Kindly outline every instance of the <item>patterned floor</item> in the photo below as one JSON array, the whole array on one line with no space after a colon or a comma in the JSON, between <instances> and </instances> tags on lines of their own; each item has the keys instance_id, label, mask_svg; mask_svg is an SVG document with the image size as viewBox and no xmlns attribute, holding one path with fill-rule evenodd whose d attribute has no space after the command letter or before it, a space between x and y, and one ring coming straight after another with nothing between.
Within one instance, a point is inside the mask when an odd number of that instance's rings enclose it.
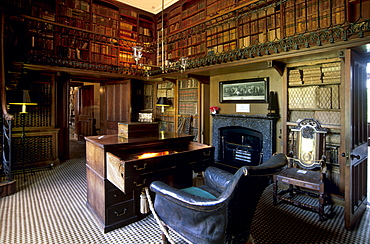
<instances>
[{"instance_id":1,"label":"patterned floor","mask_svg":"<svg viewBox=\"0 0 370 244\"><path fill-rule=\"evenodd\" d=\"M17 176L18 190L16 194L0 199L0 216L1 220L0 233L0 243L128 243L161 243L160 230L152 216L122 228L103 234L96 224L85 206L86 200L86 183L85 160L84 157L70 160L50 170L42 171L25 175L28 177ZM336 207L336 218L323 222L319 222L316 214L286 205L281 205L274 207L271 203L271 186L265 192L259 204L252 229L252 233L256 243L369 243L370 223L369 209L358 227L353 231L346 231L343 226L342 208ZM178 243L186 243L172 232L173 239Z\"/></svg>"}]
</instances>

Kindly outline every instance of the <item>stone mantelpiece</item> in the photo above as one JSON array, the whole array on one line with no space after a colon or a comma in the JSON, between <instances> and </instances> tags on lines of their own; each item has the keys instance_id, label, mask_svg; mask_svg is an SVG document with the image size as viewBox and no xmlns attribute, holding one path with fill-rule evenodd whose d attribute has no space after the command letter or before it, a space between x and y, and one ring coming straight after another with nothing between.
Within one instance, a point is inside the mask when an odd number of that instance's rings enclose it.
<instances>
[{"instance_id":1,"label":"stone mantelpiece","mask_svg":"<svg viewBox=\"0 0 370 244\"><path fill-rule=\"evenodd\" d=\"M215 148L215 161L220 161L220 148L221 142L220 133L220 129L225 127L238 126L243 127L257 131L263 134L263 161L265 161L272 156L272 154L276 152L276 122L280 118L276 116L258 115L249 115L227 114L214 114L212 117L213 126L212 124L212 144Z\"/></svg>"}]
</instances>

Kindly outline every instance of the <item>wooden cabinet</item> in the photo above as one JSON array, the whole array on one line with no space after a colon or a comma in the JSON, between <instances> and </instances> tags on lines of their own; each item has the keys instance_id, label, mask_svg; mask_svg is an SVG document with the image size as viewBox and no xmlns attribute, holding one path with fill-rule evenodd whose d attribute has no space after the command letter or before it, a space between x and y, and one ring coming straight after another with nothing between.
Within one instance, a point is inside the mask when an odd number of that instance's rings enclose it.
<instances>
[{"instance_id":1,"label":"wooden cabinet","mask_svg":"<svg viewBox=\"0 0 370 244\"><path fill-rule=\"evenodd\" d=\"M134 79L127 79L129 80L105 82L101 84L101 102L100 106L101 110L101 126L102 134L118 134L118 122L138 122L140 112L153 113L153 108L154 84Z\"/></svg>"},{"instance_id":2,"label":"wooden cabinet","mask_svg":"<svg viewBox=\"0 0 370 244\"><path fill-rule=\"evenodd\" d=\"M26 106L26 113L21 113L23 106L15 105L9 105L8 113L14 115L14 121L12 121L12 153L13 169L23 169L25 170L36 167L49 167L59 163L58 154L58 135L59 129L55 127L56 123L55 118L55 80L53 75L40 75L29 72L27 76L23 74L22 79L18 79L17 90L7 92L7 103L19 102L17 94L21 90L29 90L31 102L38 104Z\"/></svg>"}]
</instances>

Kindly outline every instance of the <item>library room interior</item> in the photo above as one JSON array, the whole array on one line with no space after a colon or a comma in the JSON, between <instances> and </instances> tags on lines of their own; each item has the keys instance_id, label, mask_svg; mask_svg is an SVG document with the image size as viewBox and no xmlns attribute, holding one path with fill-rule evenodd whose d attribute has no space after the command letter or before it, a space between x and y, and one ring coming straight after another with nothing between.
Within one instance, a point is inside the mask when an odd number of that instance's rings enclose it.
<instances>
[{"instance_id":1,"label":"library room interior","mask_svg":"<svg viewBox=\"0 0 370 244\"><path fill-rule=\"evenodd\" d=\"M370 243L370 169L368 165L370 134L370 0L44 0L0 0L0 95L2 114L0 135L2 140L0 147L0 243L8 243L243 243Z\"/></svg>"}]
</instances>

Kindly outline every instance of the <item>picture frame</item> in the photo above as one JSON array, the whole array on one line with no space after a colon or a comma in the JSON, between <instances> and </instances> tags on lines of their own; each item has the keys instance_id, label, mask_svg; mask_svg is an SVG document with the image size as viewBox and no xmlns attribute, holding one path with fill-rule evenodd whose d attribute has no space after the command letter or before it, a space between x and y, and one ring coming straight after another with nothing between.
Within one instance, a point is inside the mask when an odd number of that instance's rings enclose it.
<instances>
[{"instance_id":1,"label":"picture frame","mask_svg":"<svg viewBox=\"0 0 370 244\"><path fill-rule=\"evenodd\" d=\"M268 76L263 78L257 78L247 79L228 81L224 81L219 83L219 97L220 103L268 103L269 84L269 80Z\"/></svg>"}]
</instances>

